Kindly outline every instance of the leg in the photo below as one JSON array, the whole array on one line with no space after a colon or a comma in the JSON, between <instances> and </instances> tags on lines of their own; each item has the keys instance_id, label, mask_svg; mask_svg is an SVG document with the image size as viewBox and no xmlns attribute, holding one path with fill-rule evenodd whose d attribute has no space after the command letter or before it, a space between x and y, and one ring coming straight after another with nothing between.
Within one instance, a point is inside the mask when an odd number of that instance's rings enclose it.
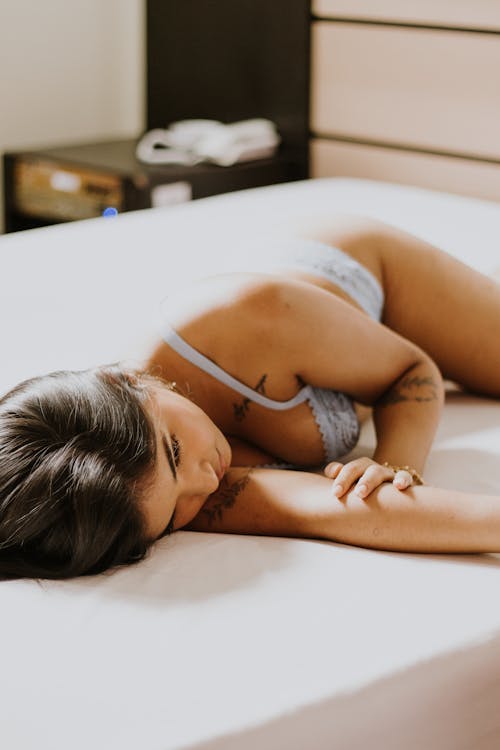
<instances>
[{"instance_id":1,"label":"leg","mask_svg":"<svg viewBox=\"0 0 500 750\"><path fill-rule=\"evenodd\" d=\"M445 379L453 381L476 393L500 398L500 284L478 272L445 252L395 227L368 218L349 216L333 220L309 234L345 251L365 266L381 281L386 297L382 321L385 325L416 344L430 355L439 367Z\"/></svg>"},{"instance_id":2,"label":"leg","mask_svg":"<svg viewBox=\"0 0 500 750\"><path fill-rule=\"evenodd\" d=\"M457 382L469 390L487 396L500 398L500 284L424 241L391 227L385 227L378 239L384 270L386 300L382 323L413 341L430 355L439 367L444 378Z\"/></svg>"}]
</instances>

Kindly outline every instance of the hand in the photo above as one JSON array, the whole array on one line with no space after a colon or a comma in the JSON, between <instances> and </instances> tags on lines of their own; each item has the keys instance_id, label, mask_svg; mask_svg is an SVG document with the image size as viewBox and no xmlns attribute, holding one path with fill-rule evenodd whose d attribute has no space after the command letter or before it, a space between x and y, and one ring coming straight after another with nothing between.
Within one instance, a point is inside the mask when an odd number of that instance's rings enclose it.
<instances>
[{"instance_id":1,"label":"hand","mask_svg":"<svg viewBox=\"0 0 500 750\"><path fill-rule=\"evenodd\" d=\"M327 477L335 479L332 489L334 496L341 497L353 489L361 497L365 498L375 489L383 483L391 481L397 489L404 490L413 484L413 478L408 471L402 470L395 472L391 467L386 467L367 457L362 457L344 464L337 462L331 462L325 467L324 472Z\"/></svg>"}]
</instances>

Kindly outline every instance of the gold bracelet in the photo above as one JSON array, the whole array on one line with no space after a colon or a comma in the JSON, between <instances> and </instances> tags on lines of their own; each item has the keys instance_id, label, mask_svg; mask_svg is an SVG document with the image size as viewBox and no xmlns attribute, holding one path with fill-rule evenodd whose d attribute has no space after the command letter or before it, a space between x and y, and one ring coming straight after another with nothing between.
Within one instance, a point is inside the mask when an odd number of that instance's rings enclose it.
<instances>
[{"instance_id":1,"label":"gold bracelet","mask_svg":"<svg viewBox=\"0 0 500 750\"><path fill-rule=\"evenodd\" d=\"M425 483L423 479L419 473L413 468L407 465L402 466L398 466L392 465L385 461L382 465L385 467L390 468L396 473L402 470L407 471L412 477L413 483L416 485L424 485Z\"/></svg>"}]
</instances>

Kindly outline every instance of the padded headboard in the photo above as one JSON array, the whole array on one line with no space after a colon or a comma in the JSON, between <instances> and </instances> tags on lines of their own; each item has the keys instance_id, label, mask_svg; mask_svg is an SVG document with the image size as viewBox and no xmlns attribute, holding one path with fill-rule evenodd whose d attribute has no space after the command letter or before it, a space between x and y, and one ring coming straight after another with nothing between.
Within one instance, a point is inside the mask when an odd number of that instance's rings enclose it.
<instances>
[{"instance_id":1,"label":"padded headboard","mask_svg":"<svg viewBox=\"0 0 500 750\"><path fill-rule=\"evenodd\" d=\"M311 88L311 177L333 176L358 177L408 184L493 200L500 200L500 141L498 134L500 107L497 72L500 68L500 4L485 0L469 3L452 0L381 0L375 4L370 0L313 0Z\"/></svg>"}]
</instances>

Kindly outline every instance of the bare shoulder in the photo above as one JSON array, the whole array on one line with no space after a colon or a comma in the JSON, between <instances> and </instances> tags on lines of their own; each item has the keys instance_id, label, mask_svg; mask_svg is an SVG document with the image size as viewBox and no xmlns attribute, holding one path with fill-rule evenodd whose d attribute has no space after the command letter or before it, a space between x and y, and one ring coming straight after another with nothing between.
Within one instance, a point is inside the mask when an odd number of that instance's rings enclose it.
<instances>
[{"instance_id":1,"label":"bare shoulder","mask_svg":"<svg viewBox=\"0 0 500 750\"><path fill-rule=\"evenodd\" d=\"M171 327L191 346L231 375L250 387L255 388L262 378L263 371L269 374L268 380L272 381L271 391L266 394L271 398L286 399L288 395L282 394L284 377L289 388L289 368L285 359L280 355L279 334L276 317L283 297L283 290L290 282L275 275L262 273L227 273L196 280L169 296L167 305L162 305L162 314ZM207 386L206 375L197 367L179 356L162 340L158 340L150 352L146 367L149 371L171 379L189 380L191 390L196 391L196 383L204 382L204 391L224 388L210 381Z\"/></svg>"},{"instance_id":2,"label":"bare shoulder","mask_svg":"<svg viewBox=\"0 0 500 750\"><path fill-rule=\"evenodd\" d=\"M252 272L227 272L191 280L180 288L170 293L162 304L162 309L169 314L169 319L174 318L176 323L187 322L221 312L236 311L243 305L255 305L257 310L262 301L269 295L279 279L271 274Z\"/></svg>"},{"instance_id":3,"label":"bare shoulder","mask_svg":"<svg viewBox=\"0 0 500 750\"><path fill-rule=\"evenodd\" d=\"M269 336L276 328L278 315L282 324L286 324L286 314L290 306L290 300L306 288L312 290L320 290L320 285L294 278L293 274L288 275L262 272L231 272L195 279L169 295L162 303L162 312L177 332L188 332L201 337L207 332L212 340L219 332L225 344L232 333L241 339L241 334L254 332L260 336Z\"/></svg>"},{"instance_id":4,"label":"bare shoulder","mask_svg":"<svg viewBox=\"0 0 500 750\"><path fill-rule=\"evenodd\" d=\"M206 355L229 364L228 359L238 360L242 364L253 355L261 356L266 349L268 360L277 342L276 316L285 313L283 302L286 297L284 290L294 284L292 280L265 273L242 273L238 272L218 275L201 280L188 296L182 309L177 309L176 315L177 323L176 328L181 335L186 335L194 346L199 345Z\"/></svg>"},{"instance_id":5,"label":"bare shoulder","mask_svg":"<svg viewBox=\"0 0 500 750\"><path fill-rule=\"evenodd\" d=\"M208 276L191 280L177 289L170 292L161 302L160 316L180 335L186 335L189 342L196 346L194 339L202 345L201 349L208 356L208 352L204 351L204 344L221 337L226 341L232 332L241 333L256 320L261 321L269 309L271 299L276 297L276 287L279 281L274 275L262 273L236 272Z\"/></svg>"}]
</instances>

